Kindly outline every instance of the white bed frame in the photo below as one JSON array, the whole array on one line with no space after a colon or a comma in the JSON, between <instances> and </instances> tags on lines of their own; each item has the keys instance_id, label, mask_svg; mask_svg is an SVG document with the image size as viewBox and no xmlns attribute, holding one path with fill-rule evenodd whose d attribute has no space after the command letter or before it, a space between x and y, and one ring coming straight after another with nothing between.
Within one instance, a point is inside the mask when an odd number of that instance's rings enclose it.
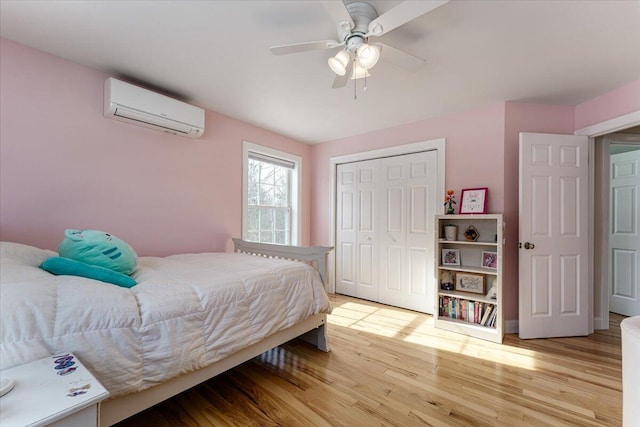
<instances>
[{"instance_id":1,"label":"white bed frame","mask_svg":"<svg viewBox=\"0 0 640 427\"><path fill-rule=\"evenodd\" d=\"M130 394L113 399L108 399L100 404L99 425L103 427L112 425L201 383L217 375L241 364L275 347L298 337L317 346L318 349L326 352L330 350L326 328L326 314L317 314L302 322L268 337L263 340L214 363L207 367L172 379L166 382L140 392ZM299 247L256 243L234 238L234 251L264 257L297 260L312 264L318 271L326 287L326 256L334 248L321 246L305 247Z\"/></svg>"}]
</instances>

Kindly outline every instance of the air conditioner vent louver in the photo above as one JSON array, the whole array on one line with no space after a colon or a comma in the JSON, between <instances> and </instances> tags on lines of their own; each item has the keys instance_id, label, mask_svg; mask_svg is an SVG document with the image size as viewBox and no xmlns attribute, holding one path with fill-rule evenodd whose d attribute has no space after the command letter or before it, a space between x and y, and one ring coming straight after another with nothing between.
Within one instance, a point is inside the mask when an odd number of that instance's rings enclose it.
<instances>
[{"instance_id":1,"label":"air conditioner vent louver","mask_svg":"<svg viewBox=\"0 0 640 427\"><path fill-rule=\"evenodd\" d=\"M138 125L191 138L196 138L201 136L204 130L204 110L177 100L109 77L105 82L104 91L104 116L129 123Z\"/></svg>"}]
</instances>

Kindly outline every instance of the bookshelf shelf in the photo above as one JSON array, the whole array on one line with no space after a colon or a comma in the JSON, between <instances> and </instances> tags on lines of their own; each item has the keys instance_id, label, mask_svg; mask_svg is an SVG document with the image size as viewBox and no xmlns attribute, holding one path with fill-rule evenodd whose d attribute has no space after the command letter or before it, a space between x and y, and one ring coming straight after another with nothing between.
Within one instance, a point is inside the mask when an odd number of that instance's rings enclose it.
<instances>
[{"instance_id":1,"label":"bookshelf shelf","mask_svg":"<svg viewBox=\"0 0 640 427\"><path fill-rule=\"evenodd\" d=\"M504 226L502 214L484 214L482 215L437 215L435 227L438 236L436 243L436 270L437 274L436 299L438 306L434 316L434 323L437 328L443 329L495 342L501 343L504 335L502 277L502 268L503 232ZM473 227L480 234L477 241L460 240L469 227ZM475 292L463 292L455 289L468 285L464 282L465 275L471 275L475 280L472 285ZM445 240L444 226L457 226L456 240ZM461 265L452 265L452 260L447 258L447 265L443 265L445 253L454 253L454 262ZM495 260L494 268L482 267L488 261L488 257Z\"/></svg>"}]
</instances>

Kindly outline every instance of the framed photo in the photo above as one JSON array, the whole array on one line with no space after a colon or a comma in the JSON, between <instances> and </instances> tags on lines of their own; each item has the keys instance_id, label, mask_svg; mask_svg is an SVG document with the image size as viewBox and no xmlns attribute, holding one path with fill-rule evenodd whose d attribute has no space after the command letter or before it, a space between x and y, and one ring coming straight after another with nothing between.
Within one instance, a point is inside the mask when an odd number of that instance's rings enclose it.
<instances>
[{"instance_id":1,"label":"framed photo","mask_svg":"<svg viewBox=\"0 0 640 427\"><path fill-rule=\"evenodd\" d=\"M471 293L484 295L486 293L485 286L485 276L481 274L456 272L455 277L455 281L454 290L458 291Z\"/></svg>"},{"instance_id":2,"label":"framed photo","mask_svg":"<svg viewBox=\"0 0 640 427\"><path fill-rule=\"evenodd\" d=\"M459 214L482 214L486 213L486 209L488 192L488 188L465 189L461 190L461 197Z\"/></svg>"},{"instance_id":3,"label":"framed photo","mask_svg":"<svg viewBox=\"0 0 640 427\"><path fill-rule=\"evenodd\" d=\"M483 251L482 254L482 267L484 268L493 269L497 269L497 253L495 252Z\"/></svg>"},{"instance_id":4,"label":"framed photo","mask_svg":"<svg viewBox=\"0 0 640 427\"><path fill-rule=\"evenodd\" d=\"M458 249L442 249L442 265L459 266L460 264L460 253Z\"/></svg>"}]
</instances>

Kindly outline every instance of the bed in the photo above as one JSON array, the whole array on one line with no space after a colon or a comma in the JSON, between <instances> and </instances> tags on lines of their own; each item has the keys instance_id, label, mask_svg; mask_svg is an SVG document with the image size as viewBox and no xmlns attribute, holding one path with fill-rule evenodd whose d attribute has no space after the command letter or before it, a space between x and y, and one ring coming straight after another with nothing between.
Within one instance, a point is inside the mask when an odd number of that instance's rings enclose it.
<instances>
[{"instance_id":1,"label":"bed","mask_svg":"<svg viewBox=\"0 0 640 427\"><path fill-rule=\"evenodd\" d=\"M0 370L63 352L73 352L110 392L110 398L102 403L100 409L100 425L109 426L244 362L297 336L329 352L326 328L326 315L332 310L324 287L327 247L298 247L258 244L234 239L235 253L208 253L175 255L167 257L140 257L134 277L139 284L129 289L75 276L55 276L38 268L38 264L57 253L21 244L0 242L0 310L2 322L0 341Z\"/></svg>"}]
</instances>

